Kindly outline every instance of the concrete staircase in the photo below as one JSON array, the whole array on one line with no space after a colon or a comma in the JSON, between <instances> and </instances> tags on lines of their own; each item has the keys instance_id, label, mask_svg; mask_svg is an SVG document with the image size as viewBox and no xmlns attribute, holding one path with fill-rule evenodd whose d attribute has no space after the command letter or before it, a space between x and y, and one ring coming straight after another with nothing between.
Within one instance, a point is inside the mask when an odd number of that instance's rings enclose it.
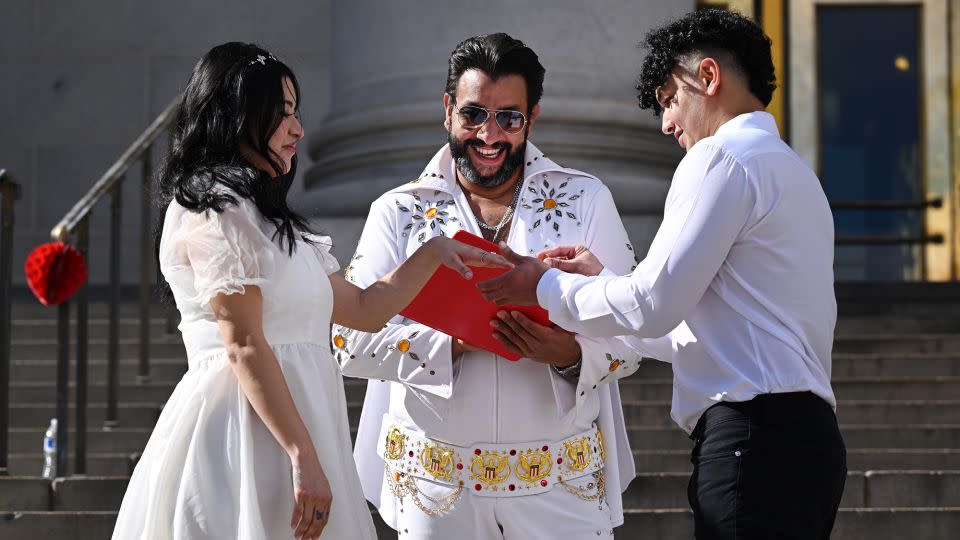
<instances>
[{"instance_id":1,"label":"concrete staircase","mask_svg":"<svg viewBox=\"0 0 960 540\"><path fill-rule=\"evenodd\" d=\"M897 286L846 285L838 287L841 315L834 351L834 388L839 401L838 413L848 450L849 476L833 539L899 538L953 539L960 530L960 311L959 287L927 284ZM40 479L42 434L54 412L56 311L25 303L14 305L12 386L11 390L10 477L0 478L0 539L74 538L79 540L108 538L132 467L150 432L163 403L186 368L179 336L166 334L162 311L157 309L151 325L153 336L152 381L146 385L135 384L137 335L134 305L124 305L122 314L120 426L104 430L106 307L91 304L91 332L87 475L61 478L51 482ZM625 492L626 524L616 530L616 538L691 539L692 518L686 502L690 441L670 420L671 373L669 365L650 360L634 376L621 382L625 410L639 475ZM357 425L365 382L348 379L345 384L352 425ZM396 535L377 520L383 539Z\"/></svg>"}]
</instances>

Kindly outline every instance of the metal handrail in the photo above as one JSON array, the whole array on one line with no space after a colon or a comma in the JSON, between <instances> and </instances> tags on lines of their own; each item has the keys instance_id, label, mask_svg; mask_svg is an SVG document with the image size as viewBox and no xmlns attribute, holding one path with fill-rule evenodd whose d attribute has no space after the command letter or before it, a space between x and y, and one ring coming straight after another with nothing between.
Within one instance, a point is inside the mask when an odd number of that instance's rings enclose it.
<instances>
[{"instance_id":1,"label":"metal handrail","mask_svg":"<svg viewBox=\"0 0 960 540\"><path fill-rule=\"evenodd\" d=\"M139 321L139 355L137 383L149 381L150 309L151 271L153 258L151 220L152 149L157 139L169 129L175 119L175 111L181 99L178 95L121 155L51 230L53 240L72 243L86 259L89 251L90 221L94 207L106 197L110 197L108 328L107 408L104 429L118 425L119 365L119 312L120 292L121 194L127 171L139 160L141 167L140 205L141 209L140 244ZM74 301L77 307L76 392L75 466L73 472L79 474L86 473L87 369L89 333L88 288L86 283L71 301L59 305L58 316L56 415L58 419L57 470L59 476L66 475L69 425L68 416L69 355L69 304Z\"/></svg>"},{"instance_id":2,"label":"metal handrail","mask_svg":"<svg viewBox=\"0 0 960 540\"><path fill-rule=\"evenodd\" d=\"M0 169L0 195L2 199L0 209L0 476L8 475L9 397L10 371L11 319L11 303L10 295L12 271L12 251L15 203L20 197L20 187L5 169Z\"/></svg>"},{"instance_id":3,"label":"metal handrail","mask_svg":"<svg viewBox=\"0 0 960 540\"><path fill-rule=\"evenodd\" d=\"M66 242L82 220L89 216L93 208L109 191L122 182L126 172L134 162L144 154L153 144L158 136L168 128L173 119L173 114L180 100L178 95L164 110L101 177L78 201L54 227L51 231L51 237L55 240Z\"/></svg>"}]
</instances>

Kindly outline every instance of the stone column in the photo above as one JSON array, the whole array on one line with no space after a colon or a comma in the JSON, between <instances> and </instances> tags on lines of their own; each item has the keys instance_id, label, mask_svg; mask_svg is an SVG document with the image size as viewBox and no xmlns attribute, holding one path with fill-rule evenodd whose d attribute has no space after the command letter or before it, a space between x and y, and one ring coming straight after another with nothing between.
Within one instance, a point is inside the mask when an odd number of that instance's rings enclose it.
<instances>
[{"instance_id":1,"label":"stone column","mask_svg":"<svg viewBox=\"0 0 960 540\"><path fill-rule=\"evenodd\" d=\"M318 218L321 227L335 236L338 258L349 258L371 201L383 192L418 175L431 156L445 143L442 101L449 53L462 38L503 30L535 50L547 70L540 117L530 139L558 163L597 175L611 188L637 250L643 255L658 225L672 172L683 153L673 140L659 133L659 119L637 107L634 84L644 52L636 46L650 27L693 8L691 2L635 0L523 2L492 0L482 3L445 0L424 0L416 2L384 2L380 0L333 2L331 24L332 84L330 114L308 134L309 152L315 163L305 176L306 192L299 206Z\"/></svg>"}]
</instances>

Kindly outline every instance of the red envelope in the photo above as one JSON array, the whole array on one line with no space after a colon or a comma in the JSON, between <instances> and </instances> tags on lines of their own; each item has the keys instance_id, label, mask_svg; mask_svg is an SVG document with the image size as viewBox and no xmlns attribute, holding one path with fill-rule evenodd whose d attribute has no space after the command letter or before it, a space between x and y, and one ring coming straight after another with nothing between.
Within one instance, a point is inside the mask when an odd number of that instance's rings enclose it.
<instances>
[{"instance_id":1,"label":"red envelope","mask_svg":"<svg viewBox=\"0 0 960 540\"><path fill-rule=\"evenodd\" d=\"M468 280L446 266L441 266L433 275L417 297L401 312L403 316L462 340L466 343L492 352L509 360L517 361L520 357L504 348L493 336L494 330L489 324L499 310L519 311L536 322L545 326L552 326L546 310L538 306L499 306L484 299L477 287L477 283L493 278L505 272L506 268L485 268L471 267L473 278ZM496 253L500 252L499 246L465 231L458 231L453 238L464 243Z\"/></svg>"}]
</instances>

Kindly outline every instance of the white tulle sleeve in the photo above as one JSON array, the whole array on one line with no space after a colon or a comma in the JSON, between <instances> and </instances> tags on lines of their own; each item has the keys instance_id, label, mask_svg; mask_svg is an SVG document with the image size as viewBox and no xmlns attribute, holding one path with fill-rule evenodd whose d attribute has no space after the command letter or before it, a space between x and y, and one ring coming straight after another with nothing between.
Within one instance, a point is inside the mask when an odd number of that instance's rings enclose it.
<instances>
[{"instance_id":1,"label":"white tulle sleeve","mask_svg":"<svg viewBox=\"0 0 960 540\"><path fill-rule=\"evenodd\" d=\"M332 240L330 236L323 236L303 233L304 240L311 242L319 258L322 267L327 275L337 272L340 268L338 261L331 253L332 245Z\"/></svg>"},{"instance_id":2,"label":"white tulle sleeve","mask_svg":"<svg viewBox=\"0 0 960 540\"><path fill-rule=\"evenodd\" d=\"M279 249L263 231L260 225L261 219L255 208L245 200L238 205L227 204L222 212L188 213L183 217L179 237L188 263L192 269L195 298L202 308L207 308L211 299L219 294L243 294L247 285L261 286L273 276Z\"/></svg>"}]
</instances>

